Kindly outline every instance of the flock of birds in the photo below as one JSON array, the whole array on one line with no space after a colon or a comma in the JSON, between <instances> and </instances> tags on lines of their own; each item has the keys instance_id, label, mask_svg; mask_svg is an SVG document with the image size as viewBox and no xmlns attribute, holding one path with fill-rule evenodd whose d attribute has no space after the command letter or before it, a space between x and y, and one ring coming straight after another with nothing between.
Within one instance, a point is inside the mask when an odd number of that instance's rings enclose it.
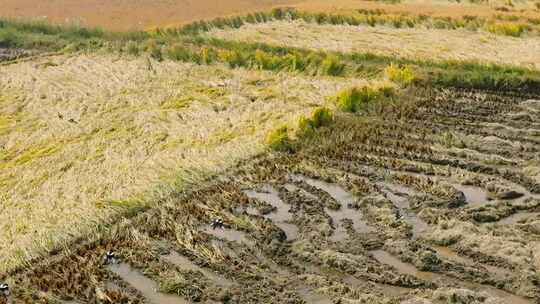
<instances>
[{"instance_id":1,"label":"flock of birds","mask_svg":"<svg viewBox=\"0 0 540 304\"><path fill-rule=\"evenodd\" d=\"M106 265L119 264L120 260L116 253L112 250L108 250L105 254L103 258L103 263ZM221 218L216 218L210 223L210 227L215 230L216 229L225 229L226 227L225 223L224 222ZM9 297L10 293L10 288L8 284L6 283L1 283L0 286L0 296L3 297Z\"/></svg>"}]
</instances>

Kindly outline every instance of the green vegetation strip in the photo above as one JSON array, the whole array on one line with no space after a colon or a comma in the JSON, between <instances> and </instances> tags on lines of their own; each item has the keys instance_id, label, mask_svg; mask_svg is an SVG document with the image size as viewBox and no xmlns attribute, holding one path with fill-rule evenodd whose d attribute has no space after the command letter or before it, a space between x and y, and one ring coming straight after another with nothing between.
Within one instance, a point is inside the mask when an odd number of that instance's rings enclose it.
<instances>
[{"instance_id":1,"label":"green vegetation strip","mask_svg":"<svg viewBox=\"0 0 540 304\"><path fill-rule=\"evenodd\" d=\"M351 25L355 26L362 25L375 26L382 25L397 28L413 28L419 26L435 29L462 29L474 31L483 30L499 35L518 37L526 33L534 35L540 35L540 19L530 18L522 18L518 16L506 15L496 15L491 18L487 18L475 16L465 16L457 18L447 17L433 17L425 15L410 15L405 13L397 14L387 14L383 9L360 9L348 14L320 13L305 12L290 8L277 8L269 12L261 12L230 18L219 18L208 21L198 21L179 28L158 29L161 34L187 35L197 34L216 28L238 28L245 24L252 24L280 20L285 20L289 21L300 20L310 23L338 25Z\"/></svg>"},{"instance_id":2,"label":"green vegetation strip","mask_svg":"<svg viewBox=\"0 0 540 304\"><path fill-rule=\"evenodd\" d=\"M313 51L299 48L272 46L267 44L238 42L203 37L195 34L203 30L207 30L214 26L220 27L227 26L238 27L248 21L263 22L271 19L300 18L308 18L309 14L287 9L276 9L267 13L250 14L246 17L240 17L203 22L197 22L179 29L158 30L154 32L133 32L117 33L88 28L55 26L42 23L27 23L15 21L0 21L0 47L30 49L45 51L87 51L106 50L138 56L149 55L157 60L167 59L201 64L226 63L232 68L241 67L251 69L304 73L311 75L327 75L331 76L373 78L384 76L389 66L398 67L406 71L404 81L411 82L412 78L417 85L445 86L463 88L515 91L535 94L540 93L540 71L523 68L473 62L454 61L436 62L425 60L416 60L362 53L349 54L334 52ZM335 20L329 16L323 20Z\"/></svg>"},{"instance_id":3,"label":"green vegetation strip","mask_svg":"<svg viewBox=\"0 0 540 304\"><path fill-rule=\"evenodd\" d=\"M70 50L88 49L91 48L95 49L103 47L107 43L110 45L117 45L130 41L141 41L148 38L148 33L142 32L111 32L96 28L91 28L75 26L64 26L54 25L43 22L27 22L12 20L0 19L0 48L17 48L38 50L45 51L59 51L66 48Z\"/></svg>"},{"instance_id":4,"label":"green vegetation strip","mask_svg":"<svg viewBox=\"0 0 540 304\"><path fill-rule=\"evenodd\" d=\"M335 76L372 78L383 76L390 65L400 67L406 71L402 81L411 82L413 78L417 84L465 88L518 91L535 94L540 93L540 71L517 67L461 61L449 61L437 62L426 60L415 60L378 55L367 53L357 53L349 54L334 52L325 52L255 43L250 43L229 41L213 38L190 37L185 40L181 58L191 61L199 62L201 55L186 46L206 47L205 52L214 52L215 56L210 61L214 60L227 63L232 67L258 68L268 70L305 72L311 74L319 74Z\"/></svg>"}]
</instances>

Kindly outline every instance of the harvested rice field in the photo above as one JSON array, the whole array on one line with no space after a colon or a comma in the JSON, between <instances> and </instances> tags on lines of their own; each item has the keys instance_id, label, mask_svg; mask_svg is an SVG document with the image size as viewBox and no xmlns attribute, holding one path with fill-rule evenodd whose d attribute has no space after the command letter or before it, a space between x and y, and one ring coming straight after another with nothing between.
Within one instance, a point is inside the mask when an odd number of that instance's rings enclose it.
<instances>
[{"instance_id":1,"label":"harvested rice field","mask_svg":"<svg viewBox=\"0 0 540 304\"><path fill-rule=\"evenodd\" d=\"M206 187L170 196L151 209L115 224L101 234L79 242L66 252L60 252L13 273L8 280L13 286L12 301L56 301L134 303L149 301L153 303L253 303L536 303L540 298L536 278L540 266L537 252L540 199L538 149L540 101L517 96L503 96L490 92L427 90L407 106L416 108L411 112L403 107L386 112L386 119L371 116L361 120L347 114L336 115L335 125L297 143L295 154L263 155L242 163ZM114 250L115 259L104 259L107 250ZM213 224L216 217L223 220L223 226Z\"/></svg>"},{"instance_id":2,"label":"harvested rice field","mask_svg":"<svg viewBox=\"0 0 540 304\"><path fill-rule=\"evenodd\" d=\"M286 8L145 31L121 32L0 19L0 293L0 303L116 303L181 304L194 303L379 304L540 304L540 28L535 21L535 2L370 1L341 0L332 4L315 1L293 3L298 9ZM413 6L424 7L426 17L411 12ZM495 16L495 12L520 14L514 18ZM256 8L235 1L247 12ZM286 4L267 1L261 7ZM452 8L444 18L442 7Z\"/></svg>"},{"instance_id":3,"label":"harvested rice field","mask_svg":"<svg viewBox=\"0 0 540 304\"><path fill-rule=\"evenodd\" d=\"M348 53L370 53L386 56L418 60L427 59L431 60L476 61L484 63L512 65L538 69L540 65L540 37L519 38L504 36L483 32L472 32L465 30L427 29L419 28L394 28L383 26L320 25L298 21L292 22L278 21L274 22L244 25L238 29L215 29L208 33L209 36L224 39L232 39L239 42L256 43L266 43L279 46L285 46Z\"/></svg>"},{"instance_id":4,"label":"harvested rice field","mask_svg":"<svg viewBox=\"0 0 540 304\"><path fill-rule=\"evenodd\" d=\"M64 236L86 229L95 223L81 223L81 218L104 219L110 216L110 210L138 205L140 196L152 191L168 191L163 182L170 186L206 176L227 165L262 152L264 135L277 124L295 121L315 107L326 103L326 99L345 87L366 82L354 79L344 82L331 79L281 75L239 69L233 70L220 66L203 66L170 62L159 63L141 59L91 55L87 56L59 56L0 67L1 134L2 160L0 178L4 205L0 220L2 227L0 246L4 254L3 269L7 260L28 257L23 249L31 245L46 248Z\"/></svg>"}]
</instances>

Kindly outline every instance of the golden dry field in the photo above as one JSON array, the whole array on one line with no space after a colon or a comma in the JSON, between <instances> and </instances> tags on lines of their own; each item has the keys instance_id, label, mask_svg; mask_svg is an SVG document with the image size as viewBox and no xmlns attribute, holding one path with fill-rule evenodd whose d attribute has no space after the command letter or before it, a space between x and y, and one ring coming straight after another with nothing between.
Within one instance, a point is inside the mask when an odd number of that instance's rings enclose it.
<instances>
[{"instance_id":1,"label":"golden dry field","mask_svg":"<svg viewBox=\"0 0 540 304\"><path fill-rule=\"evenodd\" d=\"M449 1L392 0L380 1L152 1L43 2L0 0L0 267L0 303L243 303L530 304L540 301L540 55L540 2L523 0Z\"/></svg>"},{"instance_id":2,"label":"golden dry field","mask_svg":"<svg viewBox=\"0 0 540 304\"><path fill-rule=\"evenodd\" d=\"M50 244L82 231L111 215L113 209L137 205L143 195L153 191L164 191L170 186L187 181L193 182L210 174L263 151L263 140L266 133L278 124L294 121L314 107L324 105L327 98L345 87L364 82L354 79L344 82L329 78L278 75L262 72L228 69L222 66L203 66L170 62L161 63L139 58L122 58L109 55L59 56L0 67L2 156L1 183L3 202L1 243L4 270L17 257L27 258L33 255L23 249L29 247L48 248Z\"/></svg>"},{"instance_id":3,"label":"golden dry field","mask_svg":"<svg viewBox=\"0 0 540 304\"><path fill-rule=\"evenodd\" d=\"M411 28L398 29L387 27L354 26L342 25L316 25L303 22L286 22L280 21L243 26L239 29L216 29L208 33L209 36L249 43L266 43L274 45L313 49L314 50L333 51L347 53L363 53L367 52L390 57L420 60L427 59L431 60L474 61L484 63L512 65L536 69L540 68L540 37L510 37L481 32L472 32L465 30L427 29Z\"/></svg>"},{"instance_id":4,"label":"golden dry field","mask_svg":"<svg viewBox=\"0 0 540 304\"><path fill-rule=\"evenodd\" d=\"M1 8L0 17L34 19L63 24L80 24L86 26L98 26L113 30L130 30L177 25L200 20L204 20L235 15L244 15L251 12L269 10L275 7L294 7L305 11L316 12L349 13L360 9L383 9L391 13L425 14L435 16L491 16L500 13L524 16L539 17L540 15L534 1L515 1L495 0L454 2L456 1L428 1L416 0L390 1L340 0L329 1L319 0L265 0L261 1L243 0L214 1L210 0L194 1L190 0L128 1L115 0L109 1L99 0L73 1L60 0L35 2L31 0L1 0L0 4ZM502 7L508 8L503 11L496 9Z\"/></svg>"}]
</instances>

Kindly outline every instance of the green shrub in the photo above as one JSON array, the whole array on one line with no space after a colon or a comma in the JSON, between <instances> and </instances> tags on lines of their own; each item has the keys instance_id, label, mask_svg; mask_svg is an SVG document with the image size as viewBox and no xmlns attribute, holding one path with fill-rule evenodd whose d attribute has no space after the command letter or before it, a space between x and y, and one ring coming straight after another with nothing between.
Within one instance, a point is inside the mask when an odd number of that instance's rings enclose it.
<instances>
[{"instance_id":1,"label":"green shrub","mask_svg":"<svg viewBox=\"0 0 540 304\"><path fill-rule=\"evenodd\" d=\"M287 66L289 71L304 71L306 68L306 63L303 59L302 61L302 56L298 54L288 54L282 59L285 61L285 65Z\"/></svg>"},{"instance_id":2,"label":"green shrub","mask_svg":"<svg viewBox=\"0 0 540 304\"><path fill-rule=\"evenodd\" d=\"M329 55L322 61L321 66L321 71L323 75L335 76L339 76L342 75L345 69L345 64L340 61L338 57L331 55Z\"/></svg>"},{"instance_id":3,"label":"green shrub","mask_svg":"<svg viewBox=\"0 0 540 304\"><path fill-rule=\"evenodd\" d=\"M360 14L367 15L381 15L386 14L386 11L383 9L359 9L356 11Z\"/></svg>"},{"instance_id":4,"label":"green shrub","mask_svg":"<svg viewBox=\"0 0 540 304\"><path fill-rule=\"evenodd\" d=\"M260 50L256 50L254 55L257 68L265 70L279 70L281 61L279 57L272 55Z\"/></svg>"},{"instance_id":5,"label":"green shrub","mask_svg":"<svg viewBox=\"0 0 540 304\"><path fill-rule=\"evenodd\" d=\"M137 56L140 54L140 50L138 45L137 43L133 41L129 41L126 46L126 52L130 55Z\"/></svg>"},{"instance_id":6,"label":"green shrub","mask_svg":"<svg viewBox=\"0 0 540 304\"><path fill-rule=\"evenodd\" d=\"M162 47L156 41L152 40L150 40L147 45L147 51L150 55L150 57L158 61L162 61L163 59Z\"/></svg>"},{"instance_id":7,"label":"green shrub","mask_svg":"<svg viewBox=\"0 0 540 304\"><path fill-rule=\"evenodd\" d=\"M405 86L409 85L413 83L418 79L412 67L407 65L408 66L400 66L392 64L385 68L384 73L387 78L392 81Z\"/></svg>"},{"instance_id":8,"label":"green shrub","mask_svg":"<svg viewBox=\"0 0 540 304\"><path fill-rule=\"evenodd\" d=\"M194 54L191 50L187 49L184 45L180 44L176 44L166 49L166 54L167 58L171 59L171 60L187 62L193 62L200 63L200 57Z\"/></svg>"},{"instance_id":9,"label":"green shrub","mask_svg":"<svg viewBox=\"0 0 540 304\"><path fill-rule=\"evenodd\" d=\"M323 107L320 108L316 109L313 113L311 118L312 122L312 126L315 128L331 125L334 119L333 114L330 109Z\"/></svg>"},{"instance_id":10,"label":"green shrub","mask_svg":"<svg viewBox=\"0 0 540 304\"><path fill-rule=\"evenodd\" d=\"M218 57L220 61L227 63L231 68L246 66L246 61L245 59L240 52L232 50L220 50L218 53Z\"/></svg>"},{"instance_id":11,"label":"green shrub","mask_svg":"<svg viewBox=\"0 0 540 304\"><path fill-rule=\"evenodd\" d=\"M377 100L384 96L384 93L377 89L367 86L357 88L357 87L345 90L338 94L336 101L338 108L346 112L356 113L361 111L366 110L369 104Z\"/></svg>"},{"instance_id":12,"label":"green shrub","mask_svg":"<svg viewBox=\"0 0 540 304\"><path fill-rule=\"evenodd\" d=\"M299 125L298 125L300 133L308 133L322 127L331 125L334 120L334 116L330 109L322 107L315 110L310 117L302 116L299 120Z\"/></svg>"},{"instance_id":13,"label":"green shrub","mask_svg":"<svg viewBox=\"0 0 540 304\"><path fill-rule=\"evenodd\" d=\"M293 150L292 146L292 142L288 134L288 126L283 126L270 132L266 138L266 143L272 150L284 152L289 152Z\"/></svg>"},{"instance_id":14,"label":"green shrub","mask_svg":"<svg viewBox=\"0 0 540 304\"><path fill-rule=\"evenodd\" d=\"M200 51L200 55L201 63L208 64L209 64L216 60L215 59L217 55L216 55L215 51L211 49L206 47L202 47Z\"/></svg>"},{"instance_id":15,"label":"green shrub","mask_svg":"<svg viewBox=\"0 0 540 304\"><path fill-rule=\"evenodd\" d=\"M20 38L14 30L4 29L0 29L0 47L7 47L5 48L14 47L19 47L21 43L20 42Z\"/></svg>"},{"instance_id":16,"label":"green shrub","mask_svg":"<svg viewBox=\"0 0 540 304\"><path fill-rule=\"evenodd\" d=\"M528 28L526 25L513 23L495 23L487 26L486 30L494 34L503 35L517 37L521 36Z\"/></svg>"},{"instance_id":17,"label":"green shrub","mask_svg":"<svg viewBox=\"0 0 540 304\"><path fill-rule=\"evenodd\" d=\"M283 19L286 15L286 13L284 9L280 8L273 8L271 12L271 16L275 19L279 20Z\"/></svg>"}]
</instances>

